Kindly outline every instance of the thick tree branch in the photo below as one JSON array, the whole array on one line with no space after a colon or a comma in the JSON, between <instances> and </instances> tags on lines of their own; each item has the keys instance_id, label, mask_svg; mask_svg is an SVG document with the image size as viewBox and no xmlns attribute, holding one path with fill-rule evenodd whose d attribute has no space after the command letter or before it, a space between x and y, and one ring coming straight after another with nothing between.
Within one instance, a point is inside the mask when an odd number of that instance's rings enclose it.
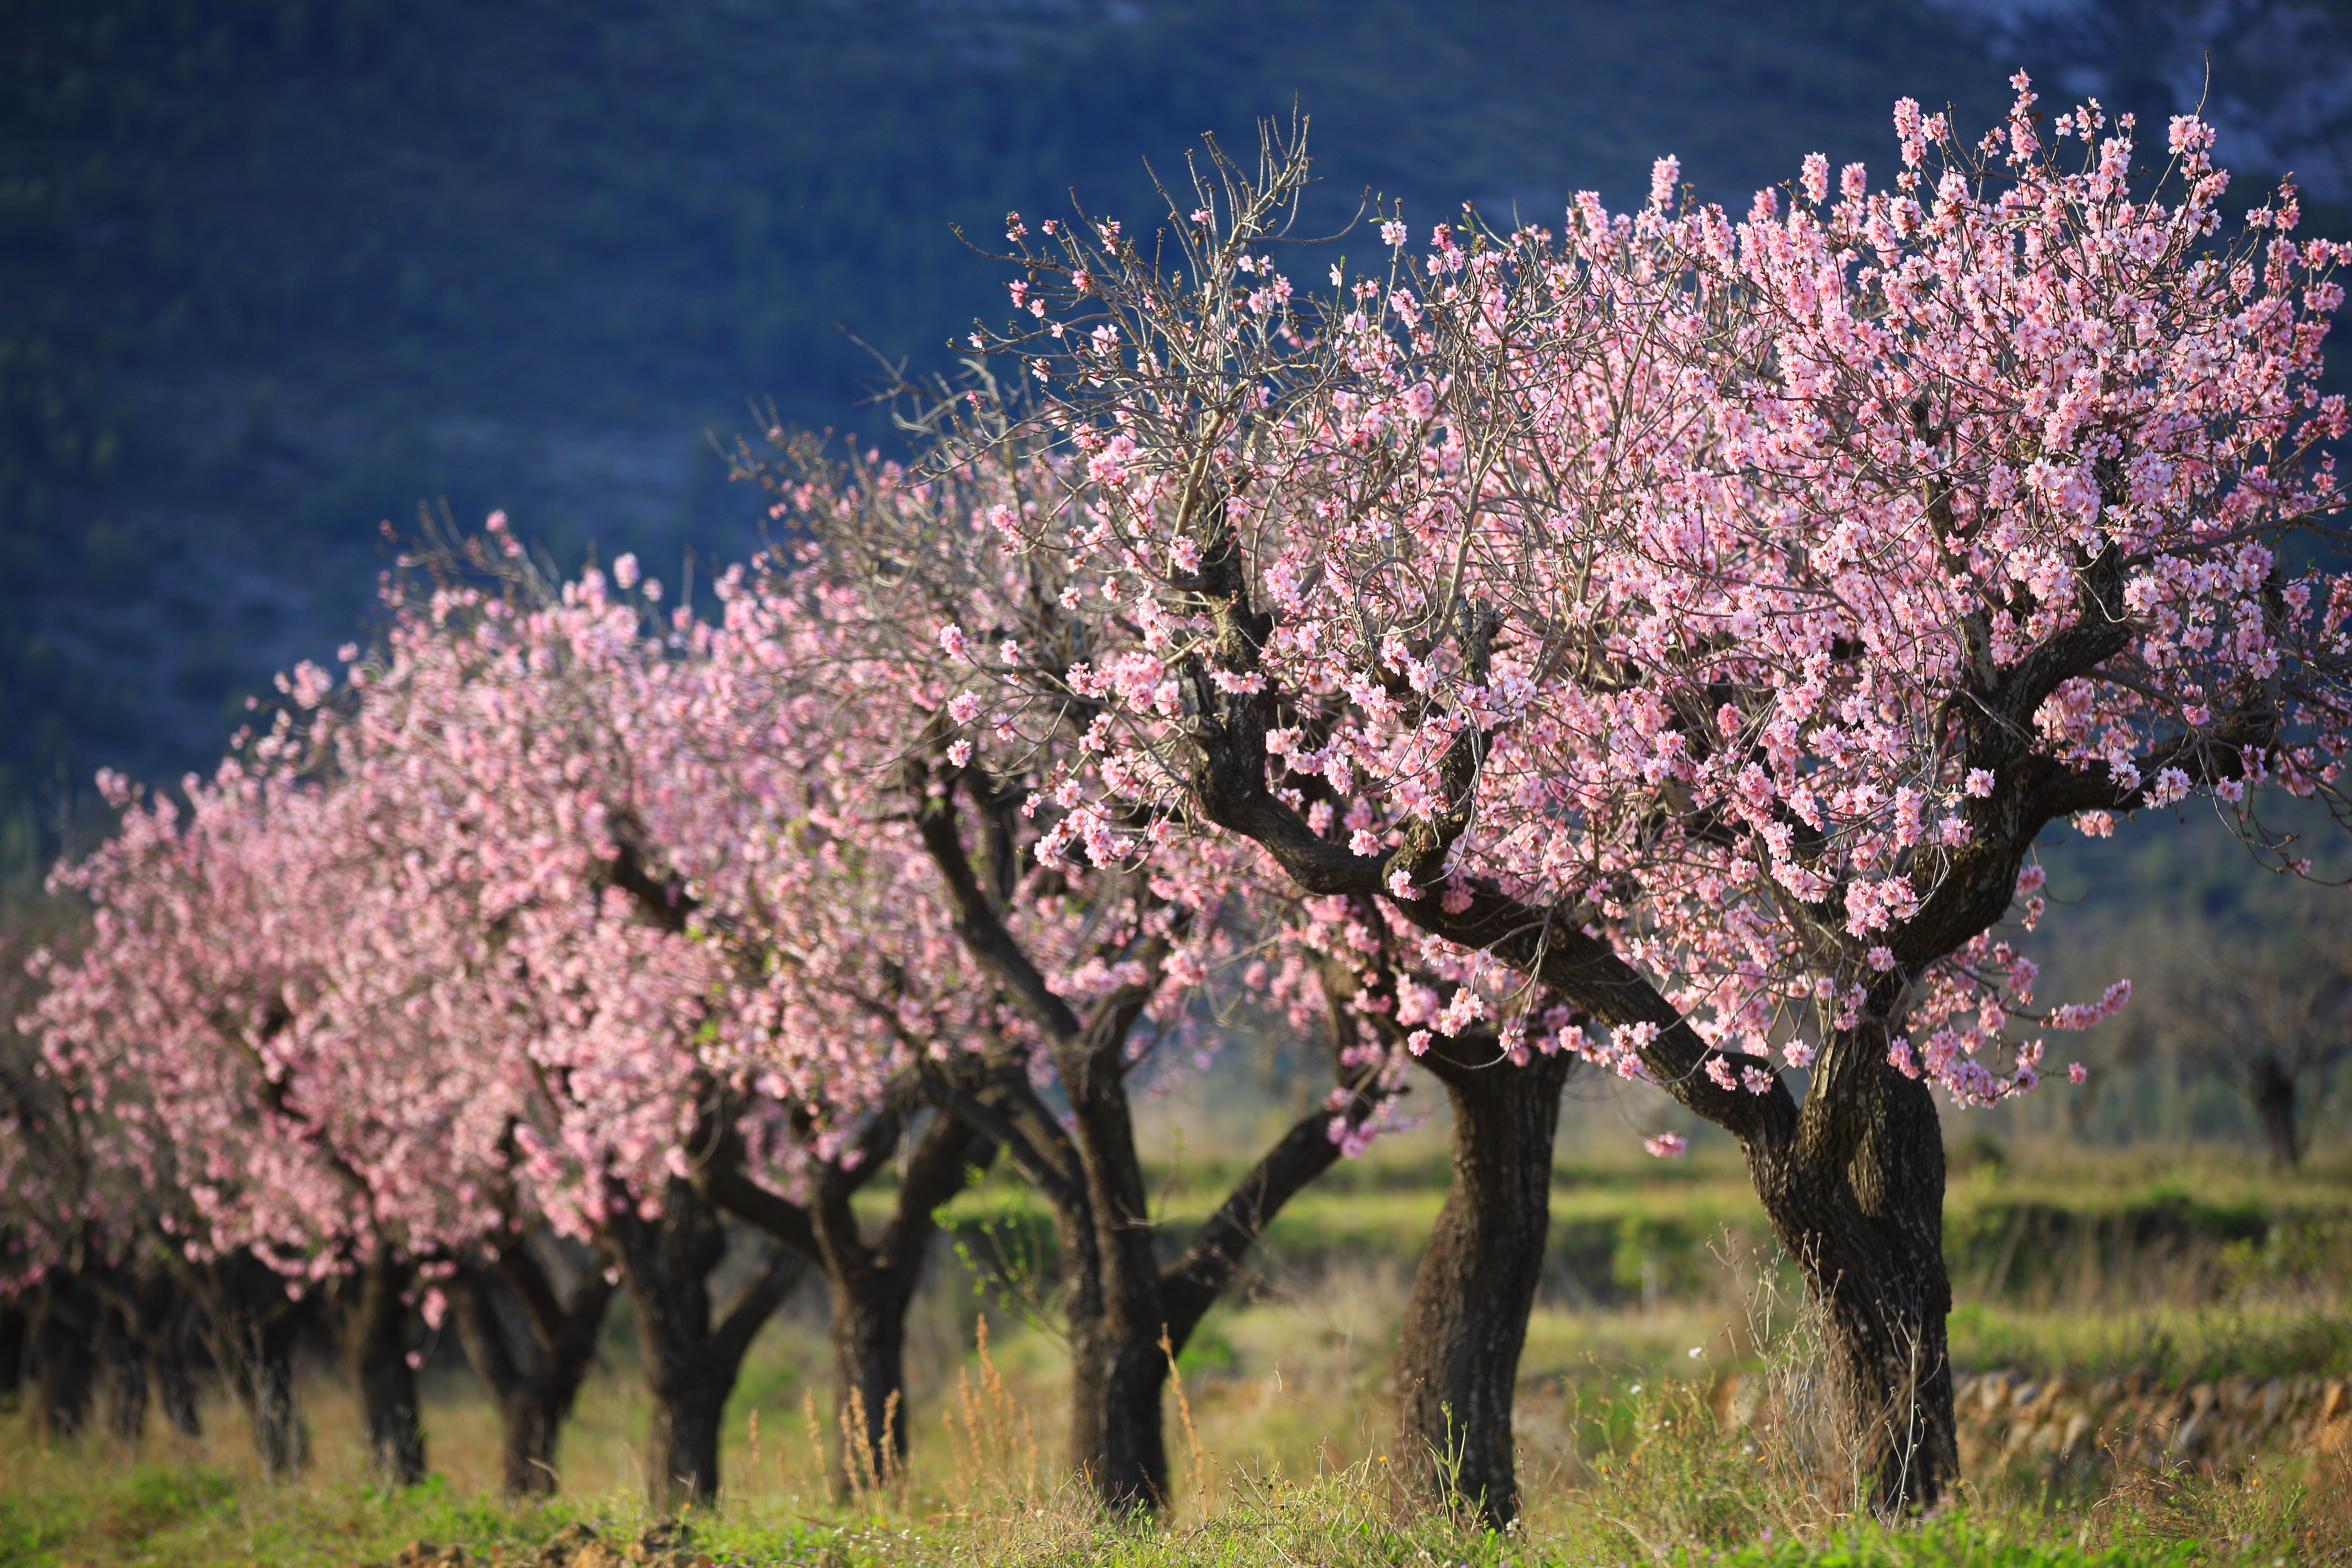
<instances>
[{"instance_id":1,"label":"thick tree branch","mask_svg":"<svg viewBox=\"0 0 2352 1568\"><path fill-rule=\"evenodd\" d=\"M916 800L915 820L919 837L946 884L954 910L954 930L1016 1005L1053 1038L1067 1041L1079 1037L1085 1026L1065 1000L1053 992L1043 974L1007 928L974 873L958 829L950 779L936 795L929 794L919 770L910 763L911 791Z\"/></svg>"},{"instance_id":2,"label":"thick tree branch","mask_svg":"<svg viewBox=\"0 0 2352 1568\"><path fill-rule=\"evenodd\" d=\"M1328 1131L1329 1112L1316 1112L1301 1119L1257 1162L1201 1229L1180 1259L1160 1272L1160 1291L1166 1329L1174 1350L1181 1352L1202 1318L1237 1273L1247 1254L1287 1201L1333 1164L1341 1153Z\"/></svg>"},{"instance_id":3,"label":"thick tree branch","mask_svg":"<svg viewBox=\"0 0 2352 1568\"><path fill-rule=\"evenodd\" d=\"M731 1367L740 1363L751 1343L769 1318L798 1285L809 1266L807 1258L789 1247L772 1244L761 1269L740 1288L723 1311L711 1335L711 1349L722 1365Z\"/></svg>"}]
</instances>

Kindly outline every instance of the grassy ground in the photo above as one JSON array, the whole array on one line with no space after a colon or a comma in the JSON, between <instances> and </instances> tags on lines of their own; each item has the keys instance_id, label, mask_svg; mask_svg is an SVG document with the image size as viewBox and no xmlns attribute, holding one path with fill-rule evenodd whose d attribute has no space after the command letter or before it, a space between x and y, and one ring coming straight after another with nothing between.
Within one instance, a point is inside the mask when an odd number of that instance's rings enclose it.
<instances>
[{"instance_id":1,"label":"grassy ground","mask_svg":"<svg viewBox=\"0 0 2352 1568\"><path fill-rule=\"evenodd\" d=\"M1028 1468L1018 1439L976 1466L971 1443L926 1431L930 1457L890 1493L844 1500L827 1494L803 1444L768 1433L755 1468L743 1427L726 1507L687 1521L686 1548L723 1563L940 1563L1332 1565L1386 1563L1477 1565L1654 1563L2028 1564L2352 1561L2352 1471L2342 1461L2278 1460L2230 1478L2145 1478L2126 1487L2028 1492L1995 1480L1976 1483L1934 1521L1892 1530L1842 1515L1782 1464L1758 1464L1712 1433L1696 1401L1660 1390L1585 1410L1587 1428L1610 1432L1570 1474L1529 1475L1531 1508L1511 1536L1482 1535L1402 1508L1390 1489L1381 1438L1324 1439L1318 1454L1257 1465L1216 1450L1210 1420L1180 1452L1177 1503L1164 1522L1119 1526L1094 1517L1074 1488ZM567 1496L542 1506L509 1507L468 1488L462 1477L487 1472L491 1454L457 1394L434 1400L436 1480L392 1496L358 1481L347 1402L322 1385L310 1390L318 1451L303 1482L260 1484L232 1437L131 1458L99 1446L15 1452L0 1482L0 1563L33 1565L134 1563L205 1568L250 1563L316 1568L394 1562L409 1543L462 1544L477 1561L528 1562L558 1530L583 1521L610 1542L634 1542L649 1523L631 1489L584 1484L588 1473L626 1471L624 1448L595 1410L574 1436ZM1029 1392L1014 1389L998 1409L1015 1433Z\"/></svg>"},{"instance_id":2,"label":"grassy ground","mask_svg":"<svg viewBox=\"0 0 2352 1568\"><path fill-rule=\"evenodd\" d=\"M1065 1375L1049 1321L1050 1283L1026 1264L1028 1215L1008 1186L967 1193L952 1215L970 1259L1012 1264L1011 1282L944 1258L909 1331L912 1471L886 1494L838 1500L827 1489L812 1411L826 1398L822 1306L814 1292L787 1306L756 1345L729 1415L724 1511L695 1521L695 1549L742 1563L961 1562L1262 1563L1629 1562L1853 1563L2301 1562L2352 1552L2352 1470L2336 1459L2271 1456L2239 1474L2052 1483L2038 1476L1972 1476L1957 1505L1932 1523L1887 1534L1841 1515L1835 1490L1773 1440L1718 1431L1706 1395L1727 1370L1773 1378L1801 1356L1788 1271L1762 1250L1745 1183L1729 1161L1563 1167L1555 1203L1556 1270L1529 1327L1517 1420L1528 1520L1512 1539L1484 1539L1407 1512L1390 1493L1385 1371L1416 1245L1438 1200L1426 1134L1348 1168L1286 1214L1249 1289L1211 1316L1182 1361L1183 1400L1169 1402L1179 1496L1163 1528L1114 1529L1097 1521L1055 1470ZM1959 1303L1952 1322L1958 1365L2097 1373L2139 1366L2168 1380L2240 1371L2351 1374L2352 1181L2332 1165L2288 1181L2222 1156L2169 1159L1986 1161L1954 1182L1947 1221ZM635 1538L646 1415L626 1316L619 1313L562 1448L565 1499L541 1509L499 1504L492 1413L446 1347L426 1366L426 1422L435 1481L391 1497L362 1485L351 1394L322 1370L306 1387L314 1461L299 1484L262 1484L232 1408L215 1406L204 1439L37 1445L23 1412L0 1418L0 1564L388 1563L405 1542L423 1539L520 1561L566 1523ZM1162 1210L1173 1226L1203 1209L1219 1184L1211 1162L1173 1160L1161 1169ZM992 1352L974 1350L985 1318Z\"/></svg>"}]
</instances>

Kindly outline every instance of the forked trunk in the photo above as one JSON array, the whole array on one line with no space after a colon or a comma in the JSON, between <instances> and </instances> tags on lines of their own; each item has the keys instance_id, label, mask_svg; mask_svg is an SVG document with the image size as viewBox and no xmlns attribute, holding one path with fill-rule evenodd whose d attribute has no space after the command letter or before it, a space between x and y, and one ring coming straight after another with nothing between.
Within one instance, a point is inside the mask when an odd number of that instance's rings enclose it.
<instances>
[{"instance_id":1,"label":"forked trunk","mask_svg":"<svg viewBox=\"0 0 2352 1568\"><path fill-rule=\"evenodd\" d=\"M955 905L957 928L974 956L1028 1013L1045 1038L1070 1110L1066 1131L1016 1080L995 1087L990 1130L1055 1207L1072 1353L1071 1458L1100 1501L1116 1514L1158 1509L1169 1497L1169 1467L1160 1404L1170 1361L1286 1199L1335 1157L1325 1115L1292 1130L1231 1194L1182 1260L1163 1272L1155 1255L1154 1232L1125 1085L1127 1037L1158 992L1165 937L1139 937L1117 951L1120 961L1151 978L1121 985L1080 1016L1053 988L1004 921L1000 898L982 886L964 848L952 796L913 765L917 826ZM1012 846L1020 790L994 794L981 774L962 773L952 783L968 791L990 845ZM1369 1110L1369 1073L1341 1066L1351 1115Z\"/></svg>"},{"instance_id":2,"label":"forked trunk","mask_svg":"<svg viewBox=\"0 0 2352 1568\"><path fill-rule=\"evenodd\" d=\"M1519 1510L1511 1428L1517 1371L1548 1238L1551 1164L1559 1100L1572 1060L1565 1055L1537 1058L1521 1068L1499 1062L1473 1067L1433 1056L1424 1059L1444 1085L1453 1111L1451 1183L1405 1310L1395 1360L1396 1442L1402 1476L1412 1492L1500 1529Z\"/></svg>"},{"instance_id":3,"label":"forked trunk","mask_svg":"<svg viewBox=\"0 0 2352 1568\"><path fill-rule=\"evenodd\" d=\"M904 1347L906 1317L937 1230L936 1213L994 1159L994 1144L970 1124L947 1114L933 1115L904 1161L895 1211L876 1242L866 1242L850 1201L856 1189L887 1162L907 1130L906 1118L894 1110L871 1125L854 1169L835 1171L820 1180L814 1203L806 1213L807 1237L825 1274L829 1292L837 1447L832 1481L842 1491L887 1484L902 1475L908 1446L904 1391ZM798 1245L782 1202L762 1192L760 1202L747 1206L775 1223L770 1233L789 1245Z\"/></svg>"},{"instance_id":4,"label":"forked trunk","mask_svg":"<svg viewBox=\"0 0 2352 1568\"><path fill-rule=\"evenodd\" d=\"M562 1430L590 1364L614 1287L590 1258L582 1262L567 1295L521 1241L502 1250L496 1274L477 1268L459 1273L451 1296L459 1337L478 1375L489 1388L500 1415L503 1489L511 1499L551 1495L558 1486L557 1460Z\"/></svg>"},{"instance_id":5,"label":"forked trunk","mask_svg":"<svg viewBox=\"0 0 2352 1568\"><path fill-rule=\"evenodd\" d=\"M405 1265L382 1258L362 1269L346 1329L352 1377L360 1397L363 1442L369 1475L382 1484L403 1487L420 1483L425 1475L425 1456L415 1373L408 1358L407 1331L408 1306L403 1297L412 1274Z\"/></svg>"},{"instance_id":6,"label":"forked trunk","mask_svg":"<svg viewBox=\"0 0 2352 1568\"><path fill-rule=\"evenodd\" d=\"M804 1258L773 1247L723 1314L713 1314L709 1277L725 1257L728 1240L713 1208L685 1179L672 1179L664 1192L660 1216L646 1218L626 1196L616 1195L611 1228L639 1325L644 1373L654 1407L646 1460L648 1502L656 1513L716 1503L719 1489L719 1435L724 1408L752 1337L807 1269Z\"/></svg>"}]
</instances>

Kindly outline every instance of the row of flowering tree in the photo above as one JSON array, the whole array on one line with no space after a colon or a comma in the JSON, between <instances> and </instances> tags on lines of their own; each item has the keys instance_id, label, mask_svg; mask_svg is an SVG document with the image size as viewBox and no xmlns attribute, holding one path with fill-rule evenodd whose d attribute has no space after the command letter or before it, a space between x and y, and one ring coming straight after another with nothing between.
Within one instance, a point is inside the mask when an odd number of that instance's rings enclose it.
<instances>
[{"instance_id":1,"label":"row of flowering tree","mask_svg":"<svg viewBox=\"0 0 2352 1568\"><path fill-rule=\"evenodd\" d=\"M1454 1173L1398 1342L1398 1447L1411 1485L1503 1522L1517 1510L1510 1398L1541 1260L1560 1088L1578 1061L1647 1080L1740 1141L1764 1210L1824 1309L1845 1436L1873 1502L1930 1503L1955 1470L1937 1098L1980 1106L2034 1085L2044 1031L2094 1023L2126 995L2036 1013L2032 969L2003 928L2041 919L2036 837L2211 800L2247 826L2260 790L2339 797L2347 595L2326 551L2344 406L2315 391L2337 248L2294 239L2291 193L2224 237L2208 130L2182 120L2154 189L2095 106L2044 121L2022 81L2009 124L1972 147L1906 102L1893 188L1816 161L1738 220L1678 193L1670 161L1635 214L1580 198L1561 232L1444 225L1423 255L1384 217L1385 268L1308 302L1273 259L1307 176L1303 149L1272 142L1255 170L1212 156L1148 249L1108 221L1010 230L1018 327L974 346L1019 361L1020 397L988 375L918 409L920 458L904 468L784 436L746 457L793 542L719 580L713 615L667 605L630 558L560 581L505 531L437 542L387 582L383 648L288 679L286 711L175 800L116 786L122 833L59 879L94 910L89 940L40 960L41 1125L111 1179L60 1194L42 1229L215 1268L257 1259L301 1291L361 1280L355 1355L377 1457L396 1476L423 1465L398 1304L448 1310L508 1420L509 1486L538 1489L614 1289L636 1310L656 1423L646 1469L662 1502L717 1492L719 1414L751 1337L806 1268L827 1280L845 1468L882 1474L906 1443L902 1326L941 1203L1002 1159L1053 1214L1073 1360L1069 1459L1114 1507L1169 1495L1160 1398L1170 1362L1288 1196L1390 1122L1416 1061L1451 1102ZM1206 1071L1239 1020L1328 1040L1331 1098L1273 1143L1180 1253L1159 1246L1129 1104L1139 1072ZM738 1299L713 1306L727 1213L765 1237ZM896 1162L897 1205L871 1235L849 1200Z\"/></svg>"},{"instance_id":2,"label":"row of flowering tree","mask_svg":"<svg viewBox=\"0 0 2352 1568\"><path fill-rule=\"evenodd\" d=\"M990 711L1086 713L1086 756L1056 766L1045 795L1066 809L1040 851L1152 858L1206 841L1255 844L1306 894L1352 900L1412 970L1446 977L1443 1012L1392 1015L1416 1055L1479 1023L1542 1097L1542 1062L1578 1054L1649 1081L1739 1141L1764 1211L1824 1310L1843 1431L1868 1500L1888 1509L1933 1502L1955 1473L1937 1100L1978 1107L2034 1087L2044 1030L2085 1027L2128 994L2036 1012L2032 968L2005 931L2042 918L2036 840L2217 807L2289 868L2300 863L2252 815L2263 791L2341 801L2351 595L2334 552L2344 403L2316 387L2343 247L2297 237L2291 189L2226 226L2209 127L2177 119L2160 170L2094 104L2046 118L2021 75L2008 122L1972 143L1906 100L1892 185L1817 158L1740 216L1689 202L1663 160L1646 205L1621 216L1580 196L1561 231L1441 224L1417 256L1401 216L1380 224L1388 260L1311 303L1276 268L1307 170L1302 148L1270 139L1255 169L1212 154L1144 243L1106 220L1009 226L1015 328L974 332L973 349L1016 368L1028 399L974 384L939 465L1013 464L1034 477L1031 500L990 520L1027 557L1054 563L1084 637L1034 647L943 615L954 652L996 688ZM1500 1518L1514 1494L1507 1429L1474 1433L1457 1483Z\"/></svg>"},{"instance_id":3,"label":"row of flowering tree","mask_svg":"<svg viewBox=\"0 0 2352 1568\"><path fill-rule=\"evenodd\" d=\"M1286 1198L1386 1120L1400 1062L1327 1014L1310 966L1318 922L1206 845L1174 873L1041 867L1019 780L1055 750L989 767L947 731L951 696L898 656L907 642L885 598L765 562L721 580L717 620L665 612L629 559L562 583L542 574L495 520L483 537L441 542L386 586L388 643L341 681L304 666L268 732L244 735L215 775L152 799L109 779L122 831L57 879L94 911L79 950L35 959L46 989L28 1017L97 1165L131 1178L85 1195L120 1236L155 1244L175 1267L277 1269L289 1298L344 1279L362 1281L351 1344L373 1451L385 1475L412 1479L425 1464L402 1302L455 1312L459 1335L506 1417L509 1489L541 1490L553 1479L556 1438L616 1279L635 1306L656 1422L646 1467L657 1501L716 1494L719 1415L749 1341L807 1264L828 1281L845 1469L885 1475L905 1446L902 1324L940 1206L1002 1149L1055 1214L1074 1354L1072 1457L1108 1500L1127 1507L1167 1495L1159 1397L1169 1363ZM1155 1056L1208 1057L1230 1012L1265 999L1286 1026L1333 1028L1334 1099L1280 1139L1172 1262L1157 1258L1126 1085ZM714 1313L708 1281L725 1253L721 1209L767 1234L772 1247L734 1305ZM849 1199L905 1147L896 1212L878 1237L864 1235ZM299 1462L282 1352L264 1459L278 1470ZM843 488L837 504L888 511L904 500L885 482Z\"/></svg>"}]
</instances>

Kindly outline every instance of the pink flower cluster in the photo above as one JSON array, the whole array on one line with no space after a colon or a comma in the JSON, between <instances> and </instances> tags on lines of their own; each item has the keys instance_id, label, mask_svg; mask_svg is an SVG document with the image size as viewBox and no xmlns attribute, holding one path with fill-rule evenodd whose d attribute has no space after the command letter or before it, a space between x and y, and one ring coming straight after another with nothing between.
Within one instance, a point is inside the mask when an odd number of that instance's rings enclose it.
<instances>
[{"instance_id":1,"label":"pink flower cluster","mask_svg":"<svg viewBox=\"0 0 2352 1568\"><path fill-rule=\"evenodd\" d=\"M2176 125L2170 195L2132 189L2132 132L2089 104L2038 128L2023 78L2009 123L1971 148L1907 100L1895 116L1902 162L1890 185L1809 159L1790 207L1764 192L1745 216L1675 202L1678 168L1662 163L1647 207L1618 216L1581 195L1559 229L1452 226L1276 330L1247 310L1254 236L1285 211L1280 180L1251 208L1182 236L1189 282L1071 235L1020 259L1037 276L1084 270L1088 292L1051 303L1118 323L1120 354L1072 363L1040 411L982 448L1026 465L1025 542L1086 610L1090 640L1066 668L1005 676L1000 702L1082 700L1095 710L1088 759L1048 785L1092 857L1159 847L1137 822L1200 821L1202 781L1245 723L1262 730L1270 805L1374 874L1412 963L1538 1048L1572 1047L1667 1083L1772 1093L1774 1060L1806 1067L1832 1037L1878 1029L1886 1058L1973 1105L2032 1086L2041 1047L2006 1037L2031 997L2032 971L1993 928L2044 911L2016 879L2044 821L2105 836L2130 813L2202 794L2234 811L2257 785L2336 795L2352 721L2342 574L2288 541L2344 500L2326 446L2347 434L2345 402L2317 385L2343 246L2294 238L2291 191L2226 244L2208 129ZM1716 1054L1697 1074L1669 1067L1629 1016L1602 1041L1490 948L1446 934L1476 891L1568 922L1628 962ZM2084 1027L2122 1004L2122 989L2046 1022ZM992 346L1052 357L1051 339L1021 326ZM1086 461L1117 447L1115 484Z\"/></svg>"}]
</instances>

